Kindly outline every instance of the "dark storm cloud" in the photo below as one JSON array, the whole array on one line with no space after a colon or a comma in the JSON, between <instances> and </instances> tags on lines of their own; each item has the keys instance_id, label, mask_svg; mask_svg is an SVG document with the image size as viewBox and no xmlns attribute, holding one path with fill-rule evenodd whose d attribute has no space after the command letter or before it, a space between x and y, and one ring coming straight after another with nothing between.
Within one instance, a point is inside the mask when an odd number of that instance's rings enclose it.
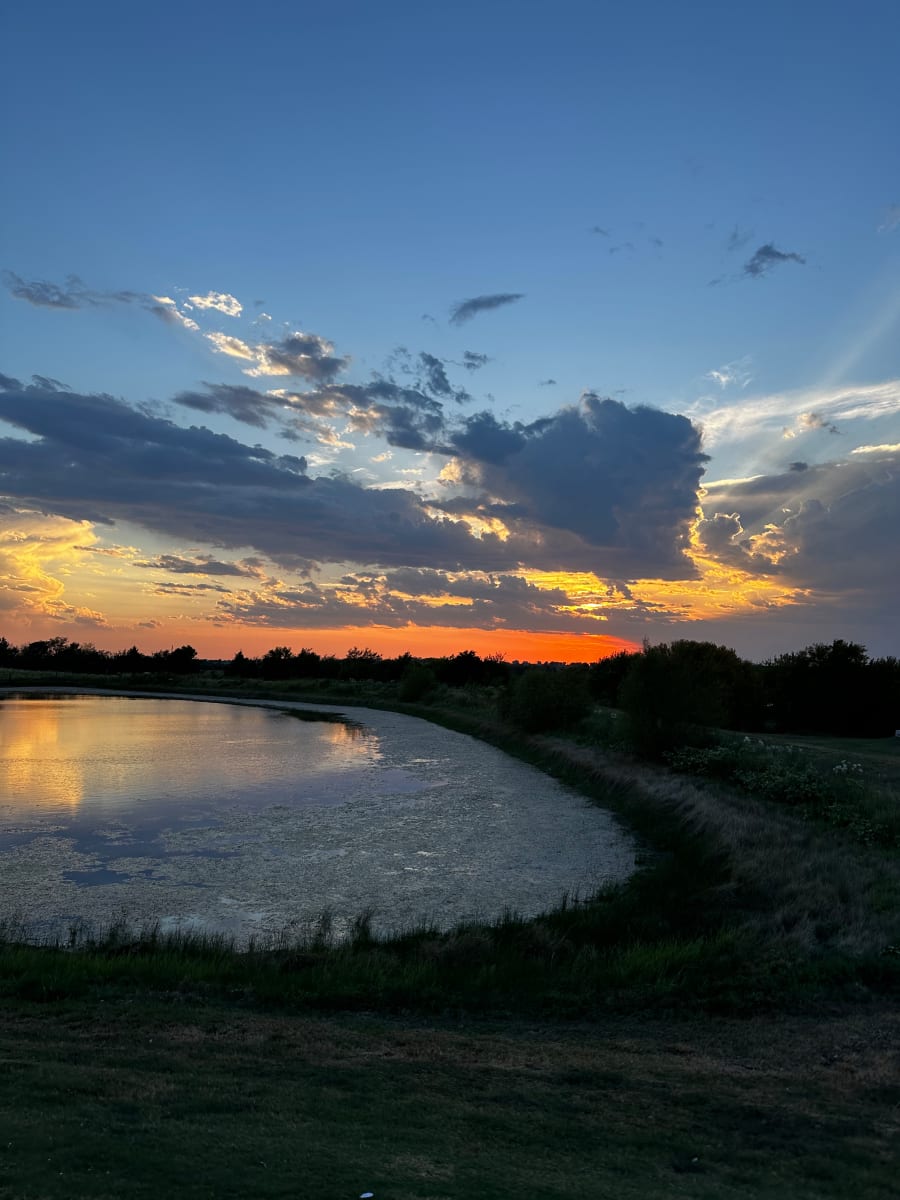
<instances>
[{"instance_id":1,"label":"dark storm cloud","mask_svg":"<svg viewBox=\"0 0 900 1200\"><path fill-rule=\"evenodd\" d=\"M451 310L450 320L452 324L460 325L465 323L480 313L508 305L524 298L524 293L498 293L483 295L471 298L454 305Z\"/></svg>"},{"instance_id":2,"label":"dark storm cloud","mask_svg":"<svg viewBox=\"0 0 900 1200\"><path fill-rule=\"evenodd\" d=\"M845 593L849 605L880 599L886 612L896 614L896 598L900 593L900 557L897 553L896 531L900 525L900 454L896 453L882 464L866 463L828 473L818 495L809 493L789 516L783 518L780 530L787 552L784 569L804 585Z\"/></svg>"},{"instance_id":3,"label":"dark storm cloud","mask_svg":"<svg viewBox=\"0 0 900 1200\"><path fill-rule=\"evenodd\" d=\"M419 565L500 569L526 555L528 543L504 542L496 536L474 537L463 522L429 514L418 495L404 489L366 490L344 478L310 478L302 473L303 460L276 454L197 427L183 429L168 421L142 413L109 396L54 392L33 388L7 391L0 396L0 417L36 439L0 438L0 470L5 494L44 511L105 524L126 521L184 540L231 549L249 547L284 565L322 561L353 561L392 565Z\"/></svg>"},{"instance_id":4,"label":"dark storm cloud","mask_svg":"<svg viewBox=\"0 0 900 1200\"><path fill-rule=\"evenodd\" d=\"M520 424L510 425L500 422L488 410L469 416L461 430L453 434L450 440L454 449L465 458L472 458L482 462L499 464L522 448L525 438L525 426Z\"/></svg>"},{"instance_id":5,"label":"dark storm cloud","mask_svg":"<svg viewBox=\"0 0 900 1200\"><path fill-rule=\"evenodd\" d=\"M683 577L693 572L685 553L705 457L700 450L699 433L686 418L585 394L580 405L528 424L502 422L487 411L450 423L438 399L378 378L366 385L333 386L279 398L299 420L308 412L342 411L350 430L383 438L394 446L430 452L456 460L442 495L425 497L405 488L366 489L347 476L309 478L305 459L245 444L201 427L185 428L109 397L12 386L0 398L0 417L27 432L34 440L0 439L0 470L6 495L62 516L108 523L125 520L197 545L243 550L249 547L282 565L327 561L446 569L512 570L520 565L546 569L594 570L614 578ZM256 426L253 392L212 387L202 394ZM498 518L507 529L476 536L465 522L472 516L486 529ZM167 568L191 574L190 560L171 558ZM215 574L204 558L194 563L205 574Z\"/></svg>"},{"instance_id":6,"label":"dark storm cloud","mask_svg":"<svg viewBox=\"0 0 900 1200\"><path fill-rule=\"evenodd\" d=\"M628 409L620 402L587 393L577 408L565 408L554 416L528 425L501 426L489 413L476 414L453 440L480 476L485 493L517 506L547 537L568 534L580 538L589 549L603 552L607 573L677 575L691 572L685 555L706 456L700 450L700 434L687 418L646 408Z\"/></svg>"},{"instance_id":7,"label":"dark storm cloud","mask_svg":"<svg viewBox=\"0 0 900 1200\"><path fill-rule=\"evenodd\" d=\"M896 610L895 596L900 593L900 557L896 552L896 530L900 521L900 451L887 448L778 475L710 487L702 501L705 512L719 509L715 519L722 529L723 513L731 513L741 528L735 531L734 552L744 554L743 567L786 577L799 586L822 589L851 607L864 603L874 611L880 606L884 614Z\"/></svg>"},{"instance_id":8,"label":"dark storm cloud","mask_svg":"<svg viewBox=\"0 0 900 1200\"><path fill-rule=\"evenodd\" d=\"M743 273L750 277L760 277L766 274L774 267L787 262L795 262L802 265L806 263L806 259L798 253L780 251L771 243L766 243L758 248L753 255L743 266Z\"/></svg>"}]
</instances>

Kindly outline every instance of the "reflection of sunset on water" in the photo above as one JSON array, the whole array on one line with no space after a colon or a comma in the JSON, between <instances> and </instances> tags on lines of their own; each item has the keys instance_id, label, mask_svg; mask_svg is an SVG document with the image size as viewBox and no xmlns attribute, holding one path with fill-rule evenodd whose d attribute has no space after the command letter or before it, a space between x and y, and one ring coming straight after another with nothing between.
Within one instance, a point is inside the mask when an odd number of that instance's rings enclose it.
<instances>
[{"instance_id":1,"label":"reflection of sunset on water","mask_svg":"<svg viewBox=\"0 0 900 1200\"><path fill-rule=\"evenodd\" d=\"M0 767L4 780L3 803L14 811L48 807L78 808L84 797L84 755L80 752L77 731L60 722L60 703L51 701L42 704L13 700L0 703L3 735L0 745Z\"/></svg>"},{"instance_id":2,"label":"reflection of sunset on water","mask_svg":"<svg viewBox=\"0 0 900 1200\"><path fill-rule=\"evenodd\" d=\"M323 777L362 769L380 757L378 738L357 723L345 723L332 714L317 720L285 718L272 709L176 700L59 694L55 695L14 695L0 702L0 771L4 780L2 811L7 820L25 814L62 817L79 809L87 819L129 811L150 815L158 804L189 807L208 794L238 799L255 791L267 779L288 801L322 785Z\"/></svg>"},{"instance_id":3,"label":"reflection of sunset on water","mask_svg":"<svg viewBox=\"0 0 900 1200\"><path fill-rule=\"evenodd\" d=\"M132 923L194 928L250 939L305 927L327 909L335 914L335 935L344 936L356 914L368 905L376 910L378 931L438 923L443 927L512 907L523 915L543 911L565 894L587 894L600 885L623 878L634 868L634 845L610 816L530 767L470 738L402 715L354 708L320 710L304 705L221 703L162 698L69 694L0 701L0 744L20 762L37 753L10 803L0 803L0 912L22 912L32 937L64 937L74 919L96 930L126 915ZM77 747L84 753L80 803L67 809L53 783L57 765L73 758Z\"/></svg>"}]
</instances>

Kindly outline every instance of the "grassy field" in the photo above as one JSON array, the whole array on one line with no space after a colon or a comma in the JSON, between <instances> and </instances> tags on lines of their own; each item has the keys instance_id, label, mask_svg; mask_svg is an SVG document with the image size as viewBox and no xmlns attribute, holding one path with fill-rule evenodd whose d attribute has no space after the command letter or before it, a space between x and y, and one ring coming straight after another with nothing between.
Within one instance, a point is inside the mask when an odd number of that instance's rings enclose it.
<instances>
[{"instance_id":1,"label":"grassy field","mask_svg":"<svg viewBox=\"0 0 900 1200\"><path fill-rule=\"evenodd\" d=\"M120 997L90 1010L68 1007L6 1013L0 1038L0 1195L35 1200L132 1196L353 1198L372 1190L377 1200L505 1200L526 1195L537 1200L642 1200L652 1198L842 1200L848 1196L879 1200L896 1194L899 1024L896 1013L875 1008L859 1013L709 1022L615 1018L589 1025L429 1023L369 1017L327 1019L253 1013L186 1000L135 1003Z\"/></svg>"},{"instance_id":2,"label":"grassy field","mask_svg":"<svg viewBox=\"0 0 900 1200\"><path fill-rule=\"evenodd\" d=\"M897 851L809 818L809 814L611 754L587 739L526 738L492 720L487 704L412 711L486 738L553 773L623 816L647 845L643 867L629 883L532 921L506 918L445 933L424 929L376 943L363 916L350 942L331 945L326 924L303 944L274 945L239 954L223 942L119 928L73 949L23 946L11 921L0 933L0 1196L30 1198L150 1195L354 1197L369 1189L378 1200L454 1200L458 1197L873 1197L892 1194L900 1142L900 876ZM869 752L895 762L893 741ZM271 697L300 692L276 687L255 690Z\"/></svg>"}]
</instances>

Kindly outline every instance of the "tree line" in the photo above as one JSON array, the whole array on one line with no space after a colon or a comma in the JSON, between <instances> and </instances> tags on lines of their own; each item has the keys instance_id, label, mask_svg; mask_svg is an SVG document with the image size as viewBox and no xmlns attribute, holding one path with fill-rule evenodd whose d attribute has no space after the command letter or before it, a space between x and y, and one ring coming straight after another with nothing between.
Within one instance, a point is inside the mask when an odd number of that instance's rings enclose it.
<instances>
[{"instance_id":1,"label":"tree line","mask_svg":"<svg viewBox=\"0 0 900 1200\"><path fill-rule=\"evenodd\" d=\"M683 741L691 729L717 727L731 730L830 734L848 736L888 736L900 727L900 661L895 657L870 658L864 646L842 640L818 644L758 664L742 659L731 649L708 642L680 640L617 654L592 663L567 666L508 663L501 654L480 657L473 649L442 657L418 658L408 653L386 658L370 648L352 647L344 658L278 645L257 658L247 657L239 650L229 662L202 660L190 644L145 655L136 646L114 653L59 637L16 647L0 636L0 669L82 674L180 676L210 672L242 680L311 681L380 685L401 701L426 702L441 689L490 689L500 714L530 733L574 725L598 704L627 712L633 740L651 754Z\"/></svg>"}]
</instances>

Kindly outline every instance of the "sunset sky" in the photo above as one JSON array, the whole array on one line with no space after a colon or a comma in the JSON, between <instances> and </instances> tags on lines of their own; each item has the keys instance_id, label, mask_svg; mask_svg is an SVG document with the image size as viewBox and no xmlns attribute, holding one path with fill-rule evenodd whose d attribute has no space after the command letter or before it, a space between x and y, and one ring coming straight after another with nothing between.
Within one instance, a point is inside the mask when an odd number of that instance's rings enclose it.
<instances>
[{"instance_id":1,"label":"sunset sky","mask_svg":"<svg viewBox=\"0 0 900 1200\"><path fill-rule=\"evenodd\" d=\"M900 653L900 149L897 88L900 9L894 0L752 4L517 0L285 2L33 3L3 18L0 342L0 634L16 644L53 636L145 652L189 642L206 658L257 654L280 643L343 655L354 644L387 653L503 652L508 659L588 661L621 648L684 637L714 640L755 659L842 636L879 655Z\"/></svg>"}]
</instances>

